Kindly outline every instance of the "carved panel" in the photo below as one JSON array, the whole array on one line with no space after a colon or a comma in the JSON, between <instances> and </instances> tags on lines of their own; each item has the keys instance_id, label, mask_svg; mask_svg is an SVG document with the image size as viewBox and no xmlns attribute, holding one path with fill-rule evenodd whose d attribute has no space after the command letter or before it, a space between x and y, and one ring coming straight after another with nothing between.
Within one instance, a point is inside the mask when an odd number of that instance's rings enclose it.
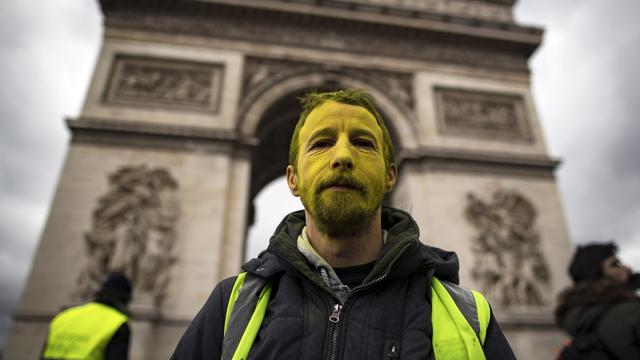
<instances>
[{"instance_id":1,"label":"carved panel","mask_svg":"<svg viewBox=\"0 0 640 360\"><path fill-rule=\"evenodd\" d=\"M468 203L465 213L467 220L478 230L473 242L473 248L475 256L475 263L472 273L473 278L477 281L485 295L495 303L506 307L521 306L541 306L549 304L550 272L540 247L540 236L536 228L537 211L525 197L515 191L499 190L494 193L491 201L486 202L472 194L468 194Z\"/></svg>"},{"instance_id":2,"label":"carved panel","mask_svg":"<svg viewBox=\"0 0 640 360\"><path fill-rule=\"evenodd\" d=\"M247 94L270 81L288 74L301 73L323 72L356 78L384 92L392 99L402 104L412 111L414 106L413 85L413 74L403 73L338 66L334 66L324 63L312 63L260 58L246 58L243 85L243 99L248 99Z\"/></svg>"},{"instance_id":3,"label":"carved panel","mask_svg":"<svg viewBox=\"0 0 640 360\"><path fill-rule=\"evenodd\" d=\"M439 129L442 134L484 138L500 140L527 142L533 141L523 99L517 95L510 95L442 88L435 88L435 94Z\"/></svg>"},{"instance_id":4,"label":"carved panel","mask_svg":"<svg viewBox=\"0 0 640 360\"><path fill-rule=\"evenodd\" d=\"M109 190L99 198L94 211L91 229L84 234L87 251L87 264L78 279L75 295L81 299L86 300L95 294L109 273L114 272L121 272L132 281L134 298L151 298L156 306L161 303L170 280L169 271L175 260L172 251L175 241L175 225L179 217L180 209L176 194L178 183L165 168L150 168L144 165L122 167L108 176Z\"/></svg>"},{"instance_id":5,"label":"carved panel","mask_svg":"<svg viewBox=\"0 0 640 360\"><path fill-rule=\"evenodd\" d=\"M110 80L104 95L105 102L120 105L161 107L212 112L215 113L219 110L222 87L223 65L219 64L193 62L119 55L115 57L110 76Z\"/></svg>"}]
</instances>

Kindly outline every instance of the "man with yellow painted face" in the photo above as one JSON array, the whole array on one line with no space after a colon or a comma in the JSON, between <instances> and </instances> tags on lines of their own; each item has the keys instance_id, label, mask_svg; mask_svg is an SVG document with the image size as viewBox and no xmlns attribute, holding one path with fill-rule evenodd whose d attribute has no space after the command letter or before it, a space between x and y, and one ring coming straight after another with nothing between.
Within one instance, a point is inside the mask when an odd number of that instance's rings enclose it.
<instances>
[{"instance_id":1,"label":"man with yellow painted face","mask_svg":"<svg viewBox=\"0 0 640 360\"><path fill-rule=\"evenodd\" d=\"M485 299L481 294L458 286L458 261L455 253L428 246L420 242L418 226L410 215L400 210L382 206L383 198L396 184L397 172L392 141L372 97L363 91L348 89L332 92L307 94L302 100L303 111L293 133L286 176L291 193L302 200L304 210L289 214L277 228L266 251L244 265L239 276L227 279L218 284L200 312L187 329L173 355L173 359L510 359L515 358Z\"/></svg>"}]
</instances>

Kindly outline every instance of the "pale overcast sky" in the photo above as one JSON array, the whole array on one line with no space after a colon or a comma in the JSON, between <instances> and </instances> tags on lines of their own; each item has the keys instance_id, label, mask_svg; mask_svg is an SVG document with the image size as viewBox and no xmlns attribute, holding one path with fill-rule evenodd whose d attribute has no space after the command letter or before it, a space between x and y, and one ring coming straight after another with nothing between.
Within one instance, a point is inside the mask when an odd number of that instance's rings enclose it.
<instances>
[{"instance_id":1,"label":"pale overcast sky","mask_svg":"<svg viewBox=\"0 0 640 360\"><path fill-rule=\"evenodd\" d=\"M636 89L640 81L640 22L636 19L640 11L640 0L603 1L599 0L520 0L516 7L516 17L521 23L545 27L544 43L530 60L534 95L550 153L564 161L557 174L571 238L575 243L614 238L621 245L621 257L636 269L640 268L640 124L636 114L640 114L640 100ZM89 83L101 41L102 19L95 1L60 0L48 1L0 1L0 113L2 117L0 124L0 350L4 345L10 314L16 305L30 267L31 261L44 224L68 144L69 134L63 122L64 117L77 117ZM272 201L269 197L288 196L284 184L276 183L260 195L258 202ZM259 231L272 232L274 224L266 224ZM271 222L278 222L281 216L277 213Z\"/></svg>"}]
</instances>

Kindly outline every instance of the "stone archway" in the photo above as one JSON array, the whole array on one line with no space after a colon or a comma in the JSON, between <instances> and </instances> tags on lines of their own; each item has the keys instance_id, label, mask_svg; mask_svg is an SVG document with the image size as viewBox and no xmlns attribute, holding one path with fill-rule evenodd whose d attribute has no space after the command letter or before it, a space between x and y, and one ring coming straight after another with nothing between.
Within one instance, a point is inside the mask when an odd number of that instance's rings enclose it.
<instances>
[{"instance_id":1,"label":"stone archway","mask_svg":"<svg viewBox=\"0 0 640 360\"><path fill-rule=\"evenodd\" d=\"M402 75L346 69L310 69L304 66L298 69L285 70L252 84L255 80L245 79L245 89L252 88L242 96L238 126L239 133L245 137L256 137L259 125L264 121L266 111L280 100L290 96L295 101L296 94L302 94L311 89L334 89L351 87L364 89L370 92L376 99L378 106L387 120L389 130L396 135L396 146L397 150L415 149L419 143L416 118L413 108L413 100L412 77L405 74L405 79L396 78Z\"/></svg>"},{"instance_id":2,"label":"stone archway","mask_svg":"<svg viewBox=\"0 0 640 360\"><path fill-rule=\"evenodd\" d=\"M375 97L379 108L385 118L398 154L407 149L414 149L419 142L416 136L414 116L411 105L387 95L382 88L383 84L365 80L365 77L347 71L321 70L312 72L304 71L281 72L266 80L247 93L240 112L239 131L242 136L257 139L258 143L251 156L251 178L247 204L248 210L247 229L253 224L255 215L254 200L261 189L275 179L283 175L287 164L290 139L301 110L298 98L310 90L328 91L348 87L365 89ZM246 254L246 238L243 247Z\"/></svg>"}]
</instances>

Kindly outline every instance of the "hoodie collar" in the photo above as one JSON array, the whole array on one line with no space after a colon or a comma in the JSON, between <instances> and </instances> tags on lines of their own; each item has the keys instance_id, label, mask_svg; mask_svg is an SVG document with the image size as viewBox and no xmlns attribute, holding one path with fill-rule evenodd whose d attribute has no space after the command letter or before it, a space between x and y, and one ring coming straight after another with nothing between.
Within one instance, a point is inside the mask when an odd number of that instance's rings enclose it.
<instances>
[{"instance_id":1,"label":"hoodie collar","mask_svg":"<svg viewBox=\"0 0 640 360\"><path fill-rule=\"evenodd\" d=\"M431 272L440 279L458 283L458 259L455 253L422 244L419 240L419 229L412 216L401 210L382 206L382 229L387 231L387 239L381 255L370 274L364 281L365 284L385 274L388 279L398 278L418 272ZM315 266L298 250L298 238L301 234L306 224L304 211L300 210L287 215L280 224L271 238L268 249L255 259L244 265L243 269L253 272L257 267L269 270L257 275L273 274L279 271L291 270L309 279L320 287L330 290L325 282L315 270Z\"/></svg>"},{"instance_id":2,"label":"hoodie collar","mask_svg":"<svg viewBox=\"0 0 640 360\"><path fill-rule=\"evenodd\" d=\"M297 249L307 260L311 266L315 269L322 279L333 292L334 296L339 299L341 303L344 303L351 290L348 286L343 283L336 273L333 267L318 253L309 240L305 225L297 239ZM388 231L382 229L382 240L383 246L386 244Z\"/></svg>"}]
</instances>

